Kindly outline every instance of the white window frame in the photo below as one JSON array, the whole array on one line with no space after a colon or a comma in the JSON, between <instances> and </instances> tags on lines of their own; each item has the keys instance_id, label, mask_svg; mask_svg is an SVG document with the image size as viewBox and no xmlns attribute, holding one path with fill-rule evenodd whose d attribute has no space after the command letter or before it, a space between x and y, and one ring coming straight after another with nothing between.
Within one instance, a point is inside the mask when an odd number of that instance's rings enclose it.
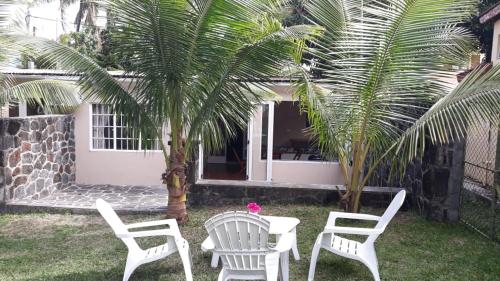
<instances>
[{"instance_id":1,"label":"white window frame","mask_svg":"<svg viewBox=\"0 0 500 281\"><path fill-rule=\"evenodd\" d=\"M113 149L107 148L94 148L93 143L94 136L93 123L93 105L104 105L99 103L91 103L88 105L89 111L89 150L97 152L108 152L112 151L117 152L130 152L135 153L139 152L144 153L145 151L149 152L158 153L163 152L160 150L156 150L134 149L117 149L117 123L118 119L116 114L113 112ZM138 148L142 148L142 139L139 134L138 144Z\"/></svg>"},{"instance_id":2,"label":"white window frame","mask_svg":"<svg viewBox=\"0 0 500 281\"><path fill-rule=\"evenodd\" d=\"M267 172L266 181L272 182L272 163L275 162L282 163L305 164L309 165L316 164L337 164L339 163L338 159L334 160L311 161L303 160L292 160L272 159L273 147L274 125L275 105L275 101L266 101L261 104L264 105L269 105L269 109L268 116L269 119L268 124L268 136L267 141L268 139L267 150L267 159L261 159L261 152L263 148L259 147L259 157L257 161L261 163L266 163L267 166L266 171ZM262 125L262 119L261 121L261 127ZM271 157L271 159L268 158Z\"/></svg>"}]
</instances>

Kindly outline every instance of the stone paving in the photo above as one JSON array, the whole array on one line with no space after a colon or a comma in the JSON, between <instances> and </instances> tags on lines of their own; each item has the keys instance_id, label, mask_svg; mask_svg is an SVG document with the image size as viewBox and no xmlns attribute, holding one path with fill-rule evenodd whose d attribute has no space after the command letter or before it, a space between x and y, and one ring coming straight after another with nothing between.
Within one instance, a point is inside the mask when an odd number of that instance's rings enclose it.
<instances>
[{"instance_id":1,"label":"stone paving","mask_svg":"<svg viewBox=\"0 0 500 281\"><path fill-rule=\"evenodd\" d=\"M22 209L31 210L57 211L84 212L91 212L95 211L95 203L96 199L101 198L110 203L117 212L126 213L142 212L153 213L166 211L167 201L168 197L166 188L162 186L124 186L102 185L80 185L72 185L68 187L54 192L50 195L44 198L35 200L30 198L18 199L7 202L6 207L9 210L18 210Z\"/></svg>"}]
</instances>

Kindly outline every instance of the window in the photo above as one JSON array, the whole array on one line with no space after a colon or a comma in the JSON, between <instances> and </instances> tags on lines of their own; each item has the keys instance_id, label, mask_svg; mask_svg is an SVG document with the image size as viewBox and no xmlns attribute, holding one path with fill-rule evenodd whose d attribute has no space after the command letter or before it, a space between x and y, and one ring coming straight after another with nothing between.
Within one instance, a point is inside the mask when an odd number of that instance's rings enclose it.
<instances>
[{"instance_id":1,"label":"window","mask_svg":"<svg viewBox=\"0 0 500 281\"><path fill-rule=\"evenodd\" d=\"M91 135L92 145L92 149L103 150L122 150L135 151L147 149L148 150L161 150L159 140L155 138L147 138L143 141L140 134L131 128L127 127L122 116L114 114L110 105L92 104L92 130Z\"/></svg>"},{"instance_id":2,"label":"window","mask_svg":"<svg viewBox=\"0 0 500 281\"><path fill-rule=\"evenodd\" d=\"M321 154L319 148L315 144L309 131L309 124L306 114L301 114L298 102L283 101L275 105L274 114L273 145L273 151L272 156L273 160L298 161L332 161L335 159L326 159ZM268 110L264 109L262 124L262 138L261 159L267 159L267 142Z\"/></svg>"}]
</instances>

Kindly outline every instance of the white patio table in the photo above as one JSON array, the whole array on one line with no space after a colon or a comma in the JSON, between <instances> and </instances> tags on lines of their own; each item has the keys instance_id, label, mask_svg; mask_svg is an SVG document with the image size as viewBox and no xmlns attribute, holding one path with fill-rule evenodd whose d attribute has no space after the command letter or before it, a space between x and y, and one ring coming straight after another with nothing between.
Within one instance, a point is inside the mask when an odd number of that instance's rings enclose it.
<instances>
[{"instance_id":1,"label":"white patio table","mask_svg":"<svg viewBox=\"0 0 500 281\"><path fill-rule=\"evenodd\" d=\"M295 260L299 260L300 257L297 245L296 232L296 228L300 221L299 219L291 217L267 216L261 216L268 221L269 221L270 225L269 234L276 235L276 242L282 234L288 233L292 233L294 240L294 245L292 250ZM202 243L201 248L204 252L214 249L214 245L212 240L209 237ZM217 267L218 261L218 257L214 256L212 260L211 267Z\"/></svg>"}]
</instances>

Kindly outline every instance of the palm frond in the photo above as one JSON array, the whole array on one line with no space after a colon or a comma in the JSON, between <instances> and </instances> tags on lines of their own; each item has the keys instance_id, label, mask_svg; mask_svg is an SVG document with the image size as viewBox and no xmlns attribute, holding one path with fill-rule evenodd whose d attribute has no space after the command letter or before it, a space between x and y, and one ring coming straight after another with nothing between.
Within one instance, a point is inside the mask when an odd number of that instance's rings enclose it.
<instances>
[{"instance_id":1,"label":"palm frond","mask_svg":"<svg viewBox=\"0 0 500 281\"><path fill-rule=\"evenodd\" d=\"M345 136L347 129L351 141L375 144L371 146L374 154L382 153L437 100L450 92L454 85L450 83L456 76L449 65L461 65L474 46L472 38L460 25L470 14L474 5L472 0L432 0L346 1L317 1L308 4L312 7L311 16L328 29L325 32L336 35L317 40L316 48L310 52L318 59L315 68L324 76L319 82L330 85L331 93L324 98L329 101L323 104L334 118L328 118L332 137ZM331 17L331 13L336 13L336 18Z\"/></svg>"},{"instance_id":2,"label":"palm frond","mask_svg":"<svg viewBox=\"0 0 500 281\"><path fill-rule=\"evenodd\" d=\"M74 84L66 81L52 80L46 79L48 80L37 80L26 82L12 86L7 87L2 91L0 91L0 104L4 105L14 102L25 102L29 104L38 104L43 108L45 112L50 113L67 112L76 109L80 102L77 96L77 89Z\"/></svg>"},{"instance_id":3,"label":"palm frond","mask_svg":"<svg viewBox=\"0 0 500 281\"><path fill-rule=\"evenodd\" d=\"M466 76L464 80L449 94L441 98L410 127L404 133L401 137L396 152L404 156L403 162L407 162L415 157L425 149L426 138L429 137L432 143L437 144L444 144L459 140L464 138L469 128L477 127L486 122L490 122L500 126L500 65L496 65L490 69L490 66L479 67Z\"/></svg>"}]
</instances>

